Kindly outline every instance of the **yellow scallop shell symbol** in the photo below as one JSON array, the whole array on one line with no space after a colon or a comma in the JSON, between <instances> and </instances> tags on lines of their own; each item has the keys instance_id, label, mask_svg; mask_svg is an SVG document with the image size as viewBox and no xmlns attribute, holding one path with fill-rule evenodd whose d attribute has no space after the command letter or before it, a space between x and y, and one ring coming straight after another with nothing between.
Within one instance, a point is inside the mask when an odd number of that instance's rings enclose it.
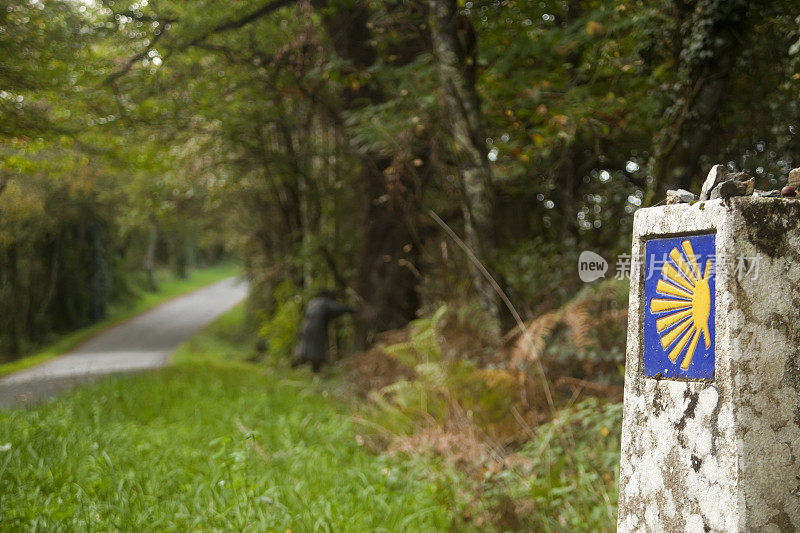
<instances>
[{"instance_id":1,"label":"yellow scallop shell symbol","mask_svg":"<svg viewBox=\"0 0 800 533\"><path fill-rule=\"evenodd\" d=\"M663 349L668 352L669 359L675 363L688 343L688 348L680 365L685 371L689 366L702 333L706 349L710 348L711 341L708 323L711 309L711 297L709 283L711 271L711 260L707 259L704 272L700 271L690 240L684 240L681 245L684 254L676 247L671 250L668 260L664 262L656 289L660 297L653 297L650 302L650 311L654 314L664 314L656 320L656 328L659 334Z\"/></svg>"}]
</instances>

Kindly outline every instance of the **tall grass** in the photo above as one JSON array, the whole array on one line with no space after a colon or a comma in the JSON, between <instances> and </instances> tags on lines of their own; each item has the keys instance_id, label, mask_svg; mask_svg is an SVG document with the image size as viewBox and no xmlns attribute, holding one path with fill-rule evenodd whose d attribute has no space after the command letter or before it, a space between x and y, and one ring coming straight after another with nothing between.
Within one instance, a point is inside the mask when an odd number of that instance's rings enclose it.
<instances>
[{"instance_id":1,"label":"tall grass","mask_svg":"<svg viewBox=\"0 0 800 533\"><path fill-rule=\"evenodd\" d=\"M421 531L449 529L458 513L453 474L429 460L376 455L363 448L346 402L338 398L339 381L313 379L309 374L262 368L240 361L248 358L248 339L230 333L242 321L240 307L181 349L173 367L131 378L113 379L79 390L46 405L29 410L0 412L0 529L58 531L85 530L161 531L165 530L332 531Z\"/></svg>"}]
</instances>

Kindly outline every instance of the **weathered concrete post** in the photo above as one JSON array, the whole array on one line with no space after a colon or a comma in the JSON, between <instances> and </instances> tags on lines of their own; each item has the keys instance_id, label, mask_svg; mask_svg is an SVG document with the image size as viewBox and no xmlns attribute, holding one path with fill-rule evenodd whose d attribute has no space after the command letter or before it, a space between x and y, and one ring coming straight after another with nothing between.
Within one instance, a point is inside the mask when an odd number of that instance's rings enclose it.
<instances>
[{"instance_id":1,"label":"weathered concrete post","mask_svg":"<svg viewBox=\"0 0 800 533\"><path fill-rule=\"evenodd\" d=\"M800 201L794 199L743 197L641 209L636 213L634 223L620 480L618 531L800 531Z\"/></svg>"}]
</instances>

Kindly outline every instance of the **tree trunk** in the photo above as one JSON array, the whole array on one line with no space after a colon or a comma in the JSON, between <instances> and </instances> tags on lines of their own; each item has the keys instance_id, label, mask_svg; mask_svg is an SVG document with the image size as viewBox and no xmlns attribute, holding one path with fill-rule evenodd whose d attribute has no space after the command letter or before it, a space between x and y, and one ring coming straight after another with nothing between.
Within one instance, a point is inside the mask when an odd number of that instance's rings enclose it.
<instances>
[{"instance_id":1,"label":"tree trunk","mask_svg":"<svg viewBox=\"0 0 800 533\"><path fill-rule=\"evenodd\" d=\"M707 169L701 168L701 157L713 152L712 143L733 70L743 37L750 2L746 0L732 0L724 2L713 0L700 0L695 2L676 2L675 10L677 42L681 43L676 49L676 62L681 82L672 106L667 112L668 124L657 141L652 165L656 198L662 198L666 188L683 188L692 191L705 177Z\"/></svg>"},{"instance_id":2,"label":"tree trunk","mask_svg":"<svg viewBox=\"0 0 800 533\"><path fill-rule=\"evenodd\" d=\"M157 290L157 283L155 273L155 256L158 239L158 228L155 222L151 222L148 237L148 241L143 264L147 276L148 290L153 292Z\"/></svg>"},{"instance_id":3,"label":"tree trunk","mask_svg":"<svg viewBox=\"0 0 800 533\"><path fill-rule=\"evenodd\" d=\"M366 209L363 215L363 232L356 266L357 270L356 291L363 301L359 303L359 311L355 318L357 344L362 348L372 343L377 332L401 327L415 317L420 301L418 287L419 283L412 268L418 264L419 246L413 231L413 219L421 210L413 191L405 193L399 192L407 187L388 188L383 171L389 164L387 157L382 160L376 157L371 164L363 163L362 175L363 191Z\"/></svg>"},{"instance_id":4,"label":"tree trunk","mask_svg":"<svg viewBox=\"0 0 800 533\"><path fill-rule=\"evenodd\" d=\"M17 293L19 289L19 276L17 246L15 242L8 247L7 253L8 261L8 287L10 290L10 296L9 301L11 302L10 309L14 316L9 316L9 321L7 325L9 340L9 353L13 356L18 356L21 352L21 336L22 338L20 314L16 312L19 307L19 297Z\"/></svg>"},{"instance_id":5,"label":"tree trunk","mask_svg":"<svg viewBox=\"0 0 800 533\"><path fill-rule=\"evenodd\" d=\"M452 131L452 153L459 170L462 189L461 207L464 219L465 241L478 259L486 264L494 243L494 223L492 177L485 146L485 134L479 99L475 86L476 47L474 31L468 18L458 13L457 0L428 0L430 11L431 40L440 81L443 110ZM489 282L483 276L478 268L470 261L470 268L473 284L479 295L482 307L495 319L499 319L498 298Z\"/></svg>"},{"instance_id":6,"label":"tree trunk","mask_svg":"<svg viewBox=\"0 0 800 533\"><path fill-rule=\"evenodd\" d=\"M89 260L90 270L88 284L90 292L88 319L92 322L100 321L106 317L110 281L109 276L109 266L107 260L103 238L103 224L99 219L90 220L89 233L89 246L90 256Z\"/></svg>"},{"instance_id":7,"label":"tree trunk","mask_svg":"<svg viewBox=\"0 0 800 533\"><path fill-rule=\"evenodd\" d=\"M359 247L355 258L356 274L355 291L361 299L358 312L354 318L357 345L362 348L371 343L377 332L402 326L415 317L420 302L418 272L419 243L414 231L415 224L423 211L421 207L421 191L425 183L417 183L412 176L403 173L390 182L384 172L391 165L391 157L380 153L359 153L361 164L362 221ZM350 68L361 71L373 65L377 58L370 28L370 10L367 2L313 0L312 5L320 12L323 24L337 54L351 64ZM355 90L347 89L341 95L341 105L344 110L357 109L364 105L380 103L385 97L377 84L368 83ZM413 57L425 52L424 45L407 53ZM342 125L342 118L337 116L335 120Z\"/></svg>"}]
</instances>

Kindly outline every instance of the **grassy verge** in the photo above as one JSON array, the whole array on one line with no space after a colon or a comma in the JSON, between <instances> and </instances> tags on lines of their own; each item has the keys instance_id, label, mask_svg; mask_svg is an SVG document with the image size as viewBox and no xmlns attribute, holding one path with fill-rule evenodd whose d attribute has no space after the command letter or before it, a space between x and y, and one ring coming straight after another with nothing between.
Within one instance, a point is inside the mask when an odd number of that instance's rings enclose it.
<instances>
[{"instance_id":1,"label":"grassy verge","mask_svg":"<svg viewBox=\"0 0 800 533\"><path fill-rule=\"evenodd\" d=\"M72 349L83 341L101 331L126 320L173 298L188 293L219 280L235 275L239 271L235 265L222 265L193 271L187 279L178 279L166 272L159 272L159 286L158 291L150 293L144 293L134 301L110 308L108 318L98 323L67 334L63 336L53 343L32 354L10 362L0 364L0 377L40 364Z\"/></svg>"},{"instance_id":2,"label":"grassy verge","mask_svg":"<svg viewBox=\"0 0 800 533\"><path fill-rule=\"evenodd\" d=\"M459 515L455 473L432 460L372 454L363 445L338 378L317 379L305 371L291 371L280 365L260 366L245 362L250 356L251 338L240 334L243 312L240 306L179 349L170 368L125 379L113 379L77 390L49 404L29 410L0 412L0 523L6 530L93 530L160 531L164 530L333 531L417 531L446 530L454 526L450 517Z\"/></svg>"}]
</instances>

